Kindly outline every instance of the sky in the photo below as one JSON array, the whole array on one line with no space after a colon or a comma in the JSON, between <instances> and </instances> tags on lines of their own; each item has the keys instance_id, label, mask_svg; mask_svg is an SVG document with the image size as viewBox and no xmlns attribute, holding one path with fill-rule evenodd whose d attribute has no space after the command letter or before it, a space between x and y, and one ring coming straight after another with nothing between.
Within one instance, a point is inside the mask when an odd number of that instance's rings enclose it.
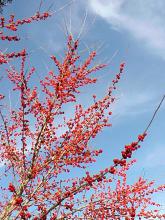
<instances>
[{"instance_id":1,"label":"sky","mask_svg":"<svg viewBox=\"0 0 165 220\"><path fill-rule=\"evenodd\" d=\"M97 73L98 84L84 88L78 101L82 103L86 107L92 103L92 95L95 93L99 99L105 94L112 79L117 72L120 64L123 60L126 64L125 72L119 84L115 94L116 98L116 102L112 107L113 115L111 119L112 128L104 129L91 144L94 146L103 148L103 153L100 157L95 165L90 168L93 173L110 165L113 158L118 157L120 152L124 145L136 140L137 135L145 129L161 99L165 92L165 73L164 69L165 61L165 26L164 22L165 18L165 1L163 0L96 0L76 0L71 4L62 9L62 7L67 4L67 0L48 0L42 2L41 11L47 10L50 6L50 10L54 12L53 16L46 21L42 22L37 22L25 27L21 28L19 32L22 39L17 45L13 44L9 46L4 43L0 46L4 50L10 51L19 48L26 47L31 54L29 64L37 68L37 76L35 80L39 80L45 73L49 69L54 68L50 59L50 55L54 54L61 58L64 50L66 37L67 32L72 33L75 38L80 36L81 49L86 51L87 55L92 49L97 50L98 54L95 62L105 62L109 64L105 69ZM163 104L149 130L147 137L139 151L133 155L139 161L130 172L131 181L141 175L151 180L154 179L159 183L164 183L165 177L165 104ZM18 18L27 17L34 14L38 9L40 4L40 0L15 0L13 3L4 8L3 15L6 16L14 12ZM4 88L7 94L11 96L12 106L17 104L12 98L13 95L10 88L10 85L4 84ZM165 200L162 196L158 196L158 201L165 204ZM68 106L68 114L72 115L72 108Z\"/></svg>"}]
</instances>

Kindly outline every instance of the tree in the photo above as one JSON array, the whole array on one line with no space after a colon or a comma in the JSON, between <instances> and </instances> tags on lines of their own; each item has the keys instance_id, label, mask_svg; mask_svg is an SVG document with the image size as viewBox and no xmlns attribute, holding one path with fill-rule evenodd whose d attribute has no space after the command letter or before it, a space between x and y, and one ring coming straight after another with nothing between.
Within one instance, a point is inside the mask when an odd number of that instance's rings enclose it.
<instances>
[{"instance_id":1,"label":"tree","mask_svg":"<svg viewBox=\"0 0 165 220\"><path fill-rule=\"evenodd\" d=\"M26 60L29 55L26 49L18 52L0 53L0 65L8 64L15 59L20 60L20 68L18 69L10 65L7 71L8 80L13 84L13 91L19 95L19 107L15 108L9 109L5 103L5 94L0 94L1 105L0 116L1 116L0 139L0 156L4 171L0 176L2 196L0 203L0 219L30 219L37 220L52 219L134 219L151 218L164 219L165 215L159 209L160 204L155 203L152 198L152 194L160 191L164 191L165 185L155 186L153 181L148 181L141 177L132 185L127 183L127 172L136 161L131 159L134 152L140 148L140 143L143 141L156 113L164 99L164 96L148 126L142 134L138 135L137 139L130 144L124 146L119 158L115 158L110 166L95 174L90 174L86 169L87 165L95 162L97 156L102 153L102 149L91 149L88 142L97 135L105 127L110 127L109 118L112 114L109 108L115 100L113 93L123 73L124 69L125 63L121 63L118 74L112 79L112 84L107 93L102 99L98 100L94 94L93 99L93 104L86 109L80 104L75 106L75 116L67 120L63 106L68 103L75 103L80 92L79 88L91 84L96 83L97 79L90 76L91 74L105 67L104 63L92 66L92 62L96 55L96 51L91 52L88 58L81 64L79 61L81 57L79 54L79 39L75 40L70 34L68 37L66 51L61 61L55 55L51 55L51 59L54 64L54 70L50 70L44 78L36 86L32 86L31 82L31 78L35 72L34 66L29 70L26 69ZM42 13L38 12L33 16L20 20L16 20L13 14L8 21L2 16L0 25L2 30L0 38L4 41L18 41L21 39L16 35L5 35L5 29L15 33L21 25L28 24L34 21L44 20L53 15L49 12ZM84 170L84 177L78 176L75 178L68 178L67 173L77 169ZM65 131L59 138L57 135L58 129L65 125ZM55 123L59 117L63 117L63 122ZM8 183L4 186L4 181ZM42 96L38 94L42 92Z\"/></svg>"}]
</instances>

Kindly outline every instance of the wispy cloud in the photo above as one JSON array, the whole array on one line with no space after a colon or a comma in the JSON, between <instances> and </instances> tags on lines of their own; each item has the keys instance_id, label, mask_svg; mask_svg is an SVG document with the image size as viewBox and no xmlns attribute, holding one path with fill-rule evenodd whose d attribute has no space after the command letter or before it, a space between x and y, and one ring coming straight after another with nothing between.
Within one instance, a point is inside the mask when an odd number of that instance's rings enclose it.
<instances>
[{"instance_id":1,"label":"wispy cloud","mask_svg":"<svg viewBox=\"0 0 165 220\"><path fill-rule=\"evenodd\" d=\"M133 36L140 41L154 54L160 55L165 60L165 27L164 23L165 19L165 10L164 12L165 4L165 0L154 1L156 0L130 0L132 1L124 0L88 0L90 8L93 12L97 14L110 23L113 28L120 30L125 30L129 32Z\"/></svg>"},{"instance_id":2,"label":"wispy cloud","mask_svg":"<svg viewBox=\"0 0 165 220\"><path fill-rule=\"evenodd\" d=\"M114 117L117 118L115 117L135 116L145 113L149 111L153 110L153 102L154 104L157 97L153 95L155 94L150 94L149 92L137 93L139 92L133 93L134 92L127 94L129 93L123 92L125 93L121 93L121 95L117 98L116 102L113 107Z\"/></svg>"}]
</instances>

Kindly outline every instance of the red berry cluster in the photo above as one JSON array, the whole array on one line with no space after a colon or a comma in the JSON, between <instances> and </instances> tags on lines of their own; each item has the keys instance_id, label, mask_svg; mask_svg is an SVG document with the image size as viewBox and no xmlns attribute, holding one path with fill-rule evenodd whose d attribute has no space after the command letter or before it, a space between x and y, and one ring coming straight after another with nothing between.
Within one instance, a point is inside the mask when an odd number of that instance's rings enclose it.
<instances>
[{"instance_id":1,"label":"red berry cluster","mask_svg":"<svg viewBox=\"0 0 165 220\"><path fill-rule=\"evenodd\" d=\"M15 187L11 182L8 187L9 191L11 192L15 192L16 190L15 191Z\"/></svg>"},{"instance_id":2,"label":"red berry cluster","mask_svg":"<svg viewBox=\"0 0 165 220\"><path fill-rule=\"evenodd\" d=\"M15 199L15 204L17 205L21 205L23 201L22 197L18 197L16 198Z\"/></svg>"},{"instance_id":3,"label":"red berry cluster","mask_svg":"<svg viewBox=\"0 0 165 220\"><path fill-rule=\"evenodd\" d=\"M31 218L31 214L28 212L24 212L22 209L19 214L19 217L20 215L21 219L25 219L26 220L30 218Z\"/></svg>"},{"instance_id":4,"label":"red berry cluster","mask_svg":"<svg viewBox=\"0 0 165 220\"><path fill-rule=\"evenodd\" d=\"M15 57L15 58L19 57L23 57L28 54L26 53L25 49L21 50L23 51L17 52L8 53L6 54L0 53L0 65L6 63L8 63L10 59Z\"/></svg>"},{"instance_id":5,"label":"red berry cluster","mask_svg":"<svg viewBox=\"0 0 165 220\"><path fill-rule=\"evenodd\" d=\"M31 218L31 214L28 210L28 208L25 204L24 206L21 206L20 210L21 209L19 213L19 216L22 218L20 219L25 219L26 220L30 218ZM34 219L33 218L33 220L34 220Z\"/></svg>"},{"instance_id":6,"label":"red berry cluster","mask_svg":"<svg viewBox=\"0 0 165 220\"><path fill-rule=\"evenodd\" d=\"M109 89L109 94L110 96L112 92L115 88L116 90L116 85L119 81L121 77L121 73L122 74L124 69L125 63L121 63L120 66L119 72L120 73L116 74L116 78L112 80L112 85Z\"/></svg>"},{"instance_id":7,"label":"red berry cluster","mask_svg":"<svg viewBox=\"0 0 165 220\"><path fill-rule=\"evenodd\" d=\"M0 38L2 40L15 41L19 41L21 39L16 36L9 36L1 35Z\"/></svg>"},{"instance_id":8,"label":"red berry cluster","mask_svg":"<svg viewBox=\"0 0 165 220\"><path fill-rule=\"evenodd\" d=\"M5 24L5 18L3 17L0 18L1 22L0 21L0 26L1 28L5 28L9 29L13 31L17 31L17 27L20 25L32 23L30 22L35 21L44 20L51 16L51 13L47 12L42 13L38 12L35 15L25 19L14 21L14 17L16 16L12 15L11 15L9 20L6 23L8 24Z\"/></svg>"},{"instance_id":9,"label":"red berry cluster","mask_svg":"<svg viewBox=\"0 0 165 220\"><path fill-rule=\"evenodd\" d=\"M133 151L138 150L136 149L140 148L140 145L137 144L142 141L143 141L146 135L146 133L144 133L138 136L138 141L134 142L133 141L130 145L126 145L125 148L125 150L121 152L122 154L122 156L124 159L131 158Z\"/></svg>"},{"instance_id":10,"label":"red berry cluster","mask_svg":"<svg viewBox=\"0 0 165 220\"><path fill-rule=\"evenodd\" d=\"M67 208L65 209L68 209L72 211L74 204L72 203L68 204L70 203L65 203L65 205L63 205Z\"/></svg>"},{"instance_id":11,"label":"red berry cluster","mask_svg":"<svg viewBox=\"0 0 165 220\"><path fill-rule=\"evenodd\" d=\"M127 165L126 164L126 160L120 159L122 160L120 160L116 158L113 160L113 161L116 166L118 165L123 166Z\"/></svg>"}]
</instances>

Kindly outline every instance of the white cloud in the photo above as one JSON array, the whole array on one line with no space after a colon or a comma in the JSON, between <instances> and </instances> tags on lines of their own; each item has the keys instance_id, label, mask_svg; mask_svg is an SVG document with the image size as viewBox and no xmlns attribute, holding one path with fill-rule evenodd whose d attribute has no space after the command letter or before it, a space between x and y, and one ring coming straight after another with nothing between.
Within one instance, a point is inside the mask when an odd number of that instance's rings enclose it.
<instances>
[{"instance_id":1,"label":"white cloud","mask_svg":"<svg viewBox=\"0 0 165 220\"><path fill-rule=\"evenodd\" d=\"M124 117L129 115L130 116L136 116L143 113L153 110L153 103L156 103L152 101L157 99L155 95L148 92L142 92L144 93L139 92L135 93L134 92L128 93L124 92L126 93L122 93L116 101L113 107L114 117L120 117L124 116Z\"/></svg>"},{"instance_id":2,"label":"white cloud","mask_svg":"<svg viewBox=\"0 0 165 220\"><path fill-rule=\"evenodd\" d=\"M132 1L124 0L88 0L90 8L93 12L97 14L110 23L113 28L120 30L126 30L137 39L141 41L151 52L160 56L165 59L165 27L164 23L165 19L165 10L164 12L165 4L165 0L154 1L156 0L130 0Z\"/></svg>"}]
</instances>

